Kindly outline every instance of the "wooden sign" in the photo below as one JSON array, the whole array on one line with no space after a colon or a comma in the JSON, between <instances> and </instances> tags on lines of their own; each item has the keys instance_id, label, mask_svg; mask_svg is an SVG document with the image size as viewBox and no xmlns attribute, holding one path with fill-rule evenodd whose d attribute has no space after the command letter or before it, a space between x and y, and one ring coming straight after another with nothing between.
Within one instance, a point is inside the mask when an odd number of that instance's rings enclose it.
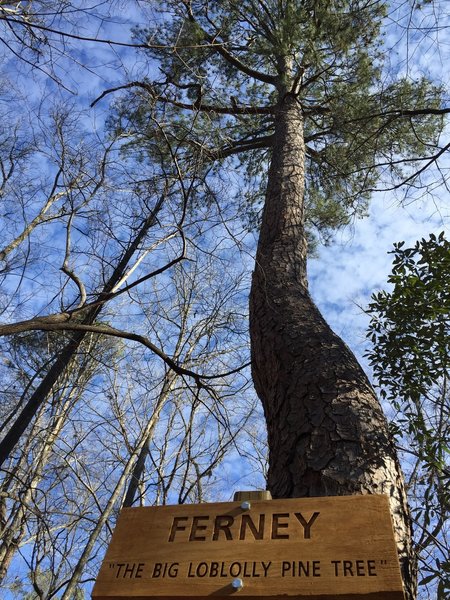
<instances>
[{"instance_id":1,"label":"wooden sign","mask_svg":"<svg viewBox=\"0 0 450 600\"><path fill-rule=\"evenodd\" d=\"M94 600L174 600L186 597L193 599L208 596L227 597L234 595L246 600L268 597L280 600L289 596L298 598L354 600L365 598L372 600L404 600L387 496L347 496L335 497L257 501L246 503L238 502L123 509L92 594Z\"/></svg>"}]
</instances>

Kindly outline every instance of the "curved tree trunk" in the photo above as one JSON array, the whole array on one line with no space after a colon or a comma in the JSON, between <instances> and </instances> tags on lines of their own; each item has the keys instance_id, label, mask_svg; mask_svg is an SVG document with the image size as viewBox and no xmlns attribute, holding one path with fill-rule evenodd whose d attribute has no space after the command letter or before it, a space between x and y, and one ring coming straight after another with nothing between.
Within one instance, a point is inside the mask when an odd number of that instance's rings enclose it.
<instances>
[{"instance_id":1,"label":"curved tree trunk","mask_svg":"<svg viewBox=\"0 0 450 600\"><path fill-rule=\"evenodd\" d=\"M402 475L379 401L357 361L347 346L328 326L308 293L306 267L307 247L304 224L304 145L301 107L294 95L282 94L277 111L273 151L250 300L252 365L255 388L263 404L267 423L270 452L268 486L274 498L377 493L389 495L405 585L410 599L414 597L414 570L411 552L411 532Z\"/></svg>"}]
</instances>

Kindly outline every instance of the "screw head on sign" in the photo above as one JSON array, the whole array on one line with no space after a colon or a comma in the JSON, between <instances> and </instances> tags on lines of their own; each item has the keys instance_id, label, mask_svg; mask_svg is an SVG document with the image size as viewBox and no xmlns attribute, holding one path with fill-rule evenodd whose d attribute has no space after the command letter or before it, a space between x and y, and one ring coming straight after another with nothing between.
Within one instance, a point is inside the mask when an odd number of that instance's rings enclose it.
<instances>
[{"instance_id":1,"label":"screw head on sign","mask_svg":"<svg viewBox=\"0 0 450 600\"><path fill-rule=\"evenodd\" d=\"M249 510L251 507L251 503L248 501L243 501L240 506L242 510Z\"/></svg>"},{"instance_id":2,"label":"screw head on sign","mask_svg":"<svg viewBox=\"0 0 450 600\"><path fill-rule=\"evenodd\" d=\"M234 589L238 591L242 589L244 586L243 580L239 578L235 578L232 582L231 584L233 588Z\"/></svg>"}]
</instances>

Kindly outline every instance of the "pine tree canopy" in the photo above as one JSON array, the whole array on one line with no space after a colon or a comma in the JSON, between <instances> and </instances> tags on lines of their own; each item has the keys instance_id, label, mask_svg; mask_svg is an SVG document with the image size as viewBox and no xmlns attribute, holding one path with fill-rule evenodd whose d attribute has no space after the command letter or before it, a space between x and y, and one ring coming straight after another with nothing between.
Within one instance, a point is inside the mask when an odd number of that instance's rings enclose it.
<instances>
[{"instance_id":1,"label":"pine tree canopy","mask_svg":"<svg viewBox=\"0 0 450 600\"><path fill-rule=\"evenodd\" d=\"M203 174L217 175L226 160L244 167L243 187L237 193L248 221L255 224L262 201L268 153L272 141L275 109L286 94L294 94L302 107L307 158L306 206L308 228L326 238L327 232L365 214L370 194L378 188L395 188L403 183L418 185L424 159L435 152L442 127L441 88L424 78L413 82L405 77L392 77L384 67L386 52L383 35L383 24L387 11L387 3L364 0L218 0L155 2L156 23L135 30L135 38L147 44L157 75L127 85L132 91L117 103L114 126L133 138L132 143L164 163L164 146L168 143L177 148L178 160L203 162Z\"/></svg>"}]
</instances>

